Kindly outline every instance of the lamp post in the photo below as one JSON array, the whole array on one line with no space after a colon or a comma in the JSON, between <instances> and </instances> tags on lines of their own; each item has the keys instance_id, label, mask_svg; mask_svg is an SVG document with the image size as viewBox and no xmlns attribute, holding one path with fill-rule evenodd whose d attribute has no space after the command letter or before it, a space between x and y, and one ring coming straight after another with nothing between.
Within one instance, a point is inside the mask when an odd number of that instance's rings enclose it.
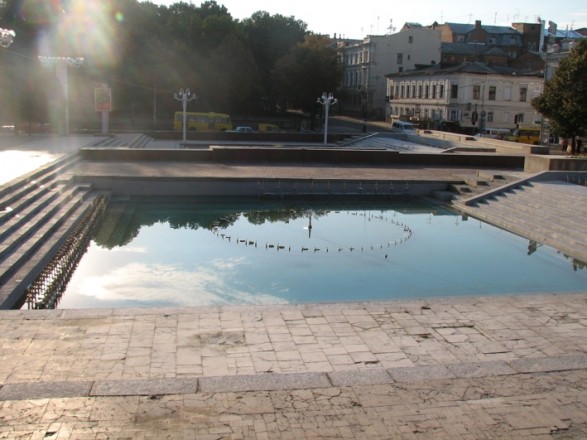
<instances>
[{"instance_id":1,"label":"lamp post","mask_svg":"<svg viewBox=\"0 0 587 440\"><path fill-rule=\"evenodd\" d=\"M15 32L13 30L9 30L1 28L0 29L0 46L6 48L10 46L15 36Z\"/></svg>"},{"instance_id":2,"label":"lamp post","mask_svg":"<svg viewBox=\"0 0 587 440\"><path fill-rule=\"evenodd\" d=\"M187 102L193 100L197 99L197 95L191 93L189 89L183 90L185 89L180 89L179 93L174 94L175 99L182 102L183 108L183 141L186 142L186 116Z\"/></svg>"},{"instance_id":3,"label":"lamp post","mask_svg":"<svg viewBox=\"0 0 587 440\"><path fill-rule=\"evenodd\" d=\"M56 67L56 76L59 83L60 83L63 94L65 113L65 117L63 127L63 136L69 136L69 104L68 81L68 67L72 67L79 68L83 63L85 58L38 56L39 60L44 67Z\"/></svg>"},{"instance_id":4,"label":"lamp post","mask_svg":"<svg viewBox=\"0 0 587 440\"><path fill-rule=\"evenodd\" d=\"M323 92L322 96L317 99L318 103L324 106L325 119L324 132L324 145L328 144L327 143L327 139L329 111L329 107L337 103L337 100L334 98L332 93L326 94L326 92Z\"/></svg>"}]
</instances>

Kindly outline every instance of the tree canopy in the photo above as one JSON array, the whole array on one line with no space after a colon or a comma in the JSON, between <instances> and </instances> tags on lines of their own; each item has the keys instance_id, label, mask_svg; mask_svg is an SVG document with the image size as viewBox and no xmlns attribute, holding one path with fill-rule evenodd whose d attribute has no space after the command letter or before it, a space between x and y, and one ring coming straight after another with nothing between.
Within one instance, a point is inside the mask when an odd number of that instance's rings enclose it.
<instances>
[{"instance_id":1,"label":"tree canopy","mask_svg":"<svg viewBox=\"0 0 587 440\"><path fill-rule=\"evenodd\" d=\"M308 37L312 36L305 23L295 18L258 11L249 18L241 21L234 19L226 8L215 1L205 1L199 6L180 1L169 6L134 0L102 0L98 2L79 0L40 0L36 2L21 0L0 0L0 27L13 29L17 36L10 48L0 50L0 119L40 120L51 104L52 97L48 90L59 86L55 80L55 71L41 68L37 56L84 57L84 64L78 69L69 69L71 116L80 120L97 120L93 106L94 87L106 82L112 89L114 102L113 119L117 116L148 119L156 109L162 119L169 118L179 105L172 95L181 88L190 88L199 98L189 105L192 111L214 111L245 115L277 111L286 102L301 108L308 104L299 98L307 95L312 104L323 90L335 90L339 83L336 69L323 69L324 64L336 63L335 48L326 44L308 46ZM32 3L43 8L29 8ZM284 87L288 83L297 87ZM298 60L303 66L294 65Z\"/></svg>"},{"instance_id":2,"label":"tree canopy","mask_svg":"<svg viewBox=\"0 0 587 440\"><path fill-rule=\"evenodd\" d=\"M551 80L546 81L543 93L532 101L534 108L548 118L552 129L561 136L568 136L583 135L587 129L587 40L584 39L573 49L568 57L561 60Z\"/></svg>"}]
</instances>

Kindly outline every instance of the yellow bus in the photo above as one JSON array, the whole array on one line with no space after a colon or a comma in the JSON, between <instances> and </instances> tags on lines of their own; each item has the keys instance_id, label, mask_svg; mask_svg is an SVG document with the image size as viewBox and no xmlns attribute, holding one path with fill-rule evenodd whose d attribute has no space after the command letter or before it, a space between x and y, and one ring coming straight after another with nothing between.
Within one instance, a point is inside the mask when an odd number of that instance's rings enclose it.
<instances>
[{"instance_id":1,"label":"yellow bus","mask_svg":"<svg viewBox=\"0 0 587 440\"><path fill-rule=\"evenodd\" d=\"M536 127L520 127L511 130L511 135L506 136L506 140L516 142L524 143L534 145L539 145L540 143L541 135L540 128Z\"/></svg>"},{"instance_id":2,"label":"yellow bus","mask_svg":"<svg viewBox=\"0 0 587 440\"><path fill-rule=\"evenodd\" d=\"M209 112L186 112L186 127L188 131L224 131L231 130L233 127L231 119L228 114ZM175 113L173 126L175 131L182 131L183 127L183 112L179 111Z\"/></svg>"}]
</instances>

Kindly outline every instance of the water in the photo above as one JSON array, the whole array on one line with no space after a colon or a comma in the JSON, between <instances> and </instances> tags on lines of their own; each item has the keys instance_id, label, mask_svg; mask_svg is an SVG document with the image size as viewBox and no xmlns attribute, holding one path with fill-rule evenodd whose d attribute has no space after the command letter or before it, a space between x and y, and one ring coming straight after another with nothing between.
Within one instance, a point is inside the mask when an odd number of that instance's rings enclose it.
<instances>
[{"instance_id":1,"label":"water","mask_svg":"<svg viewBox=\"0 0 587 440\"><path fill-rule=\"evenodd\" d=\"M471 218L467 219L444 208L416 201L359 203L353 202L306 203L302 202L236 202L226 201L134 199L130 203L111 204L104 221L79 265L60 303L59 308L187 306L198 305L304 303L399 299L461 295L486 295L581 291L587 286L587 270L580 264L545 246L537 246L525 239Z\"/></svg>"}]
</instances>

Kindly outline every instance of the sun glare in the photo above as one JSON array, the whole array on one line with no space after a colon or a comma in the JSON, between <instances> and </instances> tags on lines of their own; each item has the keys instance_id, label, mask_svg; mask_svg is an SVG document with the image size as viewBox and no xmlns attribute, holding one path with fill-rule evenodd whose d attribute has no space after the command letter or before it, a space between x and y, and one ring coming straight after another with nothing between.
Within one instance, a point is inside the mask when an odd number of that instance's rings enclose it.
<instances>
[{"instance_id":1,"label":"sun glare","mask_svg":"<svg viewBox=\"0 0 587 440\"><path fill-rule=\"evenodd\" d=\"M40 38L39 45L40 55L79 57L91 60L93 64L113 64L118 61L120 54L118 48L117 28L123 19L122 14L115 9L111 1L95 0L73 0L68 5L67 9L62 13L53 15L54 19L46 32ZM54 53L42 53L45 51L51 51Z\"/></svg>"}]
</instances>

